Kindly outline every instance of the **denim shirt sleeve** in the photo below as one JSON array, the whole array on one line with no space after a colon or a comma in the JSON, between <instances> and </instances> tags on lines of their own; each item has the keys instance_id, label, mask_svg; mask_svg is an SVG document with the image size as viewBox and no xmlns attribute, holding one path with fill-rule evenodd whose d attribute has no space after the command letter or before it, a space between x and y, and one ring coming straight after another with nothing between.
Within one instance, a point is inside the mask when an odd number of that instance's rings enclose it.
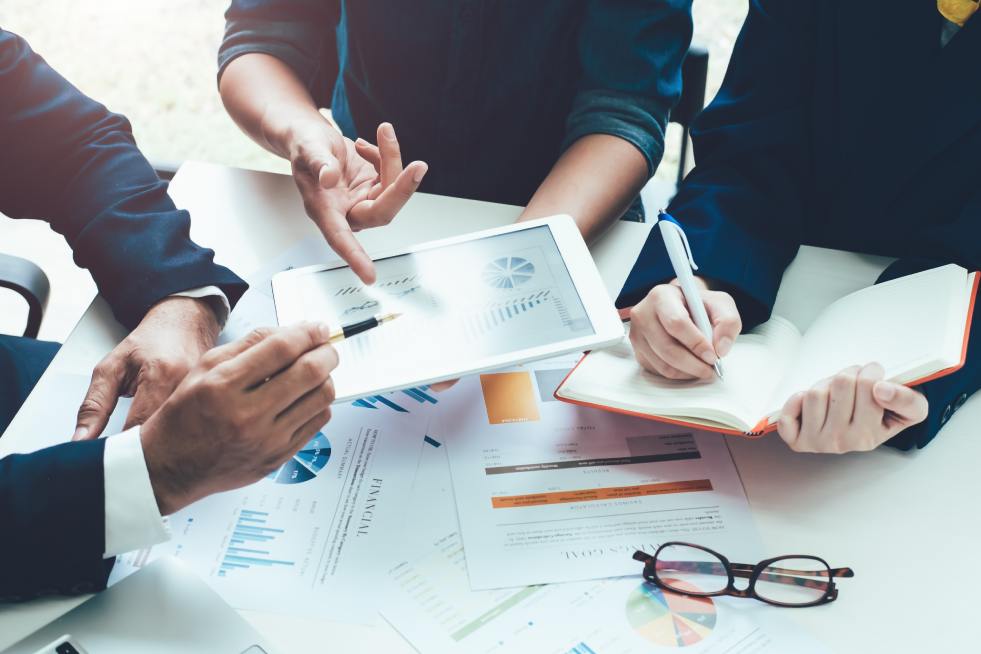
<instances>
[{"instance_id":1,"label":"denim shirt sleeve","mask_svg":"<svg viewBox=\"0 0 981 654\"><path fill-rule=\"evenodd\" d=\"M583 136L596 133L617 136L636 146L647 160L649 174L653 175L664 152L664 134L670 111L680 99L682 87L681 69L692 35L691 0L657 0L653 2L630 0L589 0L578 38L582 79L567 122L563 150Z\"/></svg>"},{"instance_id":2,"label":"denim shirt sleeve","mask_svg":"<svg viewBox=\"0 0 981 654\"><path fill-rule=\"evenodd\" d=\"M276 57L288 65L311 92L318 104L327 106L337 78L339 67L336 32L341 16L341 0L233 0L225 14L226 22L224 37L218 53L218 80L231 61L246 53L262 53Z\"/></svg>"}]
</instances>

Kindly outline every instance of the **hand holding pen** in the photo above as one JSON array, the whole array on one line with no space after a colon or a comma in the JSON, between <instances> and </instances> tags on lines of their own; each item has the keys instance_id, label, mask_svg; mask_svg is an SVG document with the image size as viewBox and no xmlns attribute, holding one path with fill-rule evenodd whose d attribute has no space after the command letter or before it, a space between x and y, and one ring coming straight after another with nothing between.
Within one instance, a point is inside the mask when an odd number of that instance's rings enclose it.
<instances>
[{"instance_id":1,"label":"hand holding pen","mask_svg":"<svg viewBox=\"0 0 981 654\"><path fill-rule=\"evenodd\" d=\"M638 362L648 371L670 379L679 380L721 378L724 370L719 360L728 354L743 326L733 298L727 293L710 290L704 279L694 276L692 270L698 270L683 231L671 217L661 213L659 228L677 277L672 282L655 286L644 299L631 310L631 325L630 336Z\"/></svg>"}]
</instances>

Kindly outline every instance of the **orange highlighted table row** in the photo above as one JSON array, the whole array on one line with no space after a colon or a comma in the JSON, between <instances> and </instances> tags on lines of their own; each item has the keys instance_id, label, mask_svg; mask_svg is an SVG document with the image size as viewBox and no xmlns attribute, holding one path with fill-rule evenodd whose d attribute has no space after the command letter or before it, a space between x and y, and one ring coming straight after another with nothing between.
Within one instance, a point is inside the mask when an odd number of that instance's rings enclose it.
<instances>
[{"instance_id":1,"label":"orange highlighted table row","mask_svg":"<svg viewBox=\"0 0 981 654\"><path fill-rule=\"evenodd\" d=\"M666 494L708 491L714 490L709 479L658 483L638 485L577 490L495 497L491 498L493 508L509 508L604 500L619 499Z\"/></svg>"}]
</instances>

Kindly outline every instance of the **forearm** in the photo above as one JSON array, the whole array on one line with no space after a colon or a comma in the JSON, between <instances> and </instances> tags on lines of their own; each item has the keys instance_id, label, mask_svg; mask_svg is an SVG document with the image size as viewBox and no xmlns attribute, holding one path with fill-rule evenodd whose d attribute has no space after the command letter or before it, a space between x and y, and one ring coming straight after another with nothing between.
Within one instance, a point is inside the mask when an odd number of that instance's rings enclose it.
<instances>
[{"instance_id":1,"label":"forearm","mask_svg":"<svg viewBox=\"0 0 981 654\"><path fill-rule=\"evenodd\" d=\"M313 122L327 124L307 88L289 66L275 57L260 53L251 53L239 57L228 64L221 77L219 87L222 100L228 113L244 132L265 149L284 158L291 158L291 135L296 126Z\"/></svg>"},{"instance_id":2,"label":"forearm","mask_svg":"<svg viewBox=\"0 0 981 654\"><path fill-rule=\"evenodd\" d=\"M105 440L97 440L83 443L66 443L28 454L16 454L0 459L0 520L4 524L3 536L0 540L0 602L21 601L51 593L70 594L96 591L104 588L113 561L104 559L104 492L103 459Z\"/></svg>"},{"instance_id":3,"label":"forearm","mask_svg":"<svg viewBox=\"0 0 981 654\"><path fill-rule=\"evenodd\" d=\"M167 187L136 146L128 121L80 92L30 49L24 40L0 29L0 170L0 210L14 218L36 218L46 220L70 244L77 264L91 271L101 294L107 299L117 319L130 329L137 325L150 306L171 294L209 285L219 286L233 303L244 290L244 284L228 270L214 264L212 251L200 248L189 239L189 215L177 209L167 193Z\"/></svg>"},{"instance_id":4,"label":"forearm","mask_svg":"<svg viewBox=\"0 0 981 654\"><path fill-rule=\"evenodd\" d=\"M606 227L623 215L648 180L648 167L645 158L634 145L618 137L605 134L590 134L578 140L564 152L534 195L518 220L528 220L562 213L572 215L587 242L602 233Z\"/></svg>"}]
</instances>

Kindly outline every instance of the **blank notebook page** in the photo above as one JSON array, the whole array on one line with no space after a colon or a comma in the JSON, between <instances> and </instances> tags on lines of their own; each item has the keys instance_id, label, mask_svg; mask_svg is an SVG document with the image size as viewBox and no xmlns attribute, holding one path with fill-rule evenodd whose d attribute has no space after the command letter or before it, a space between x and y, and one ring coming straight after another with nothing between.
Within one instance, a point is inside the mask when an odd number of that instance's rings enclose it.
<instances>
[{"instance_id":1,"label":"blank notebook page","mask_svg":"<svg viewBox=\"0 0 981 654\"><path fill-rule=\"evenodd\" d=\"M827 307L805 333L796 363L780 385L780 390L771 400L771 416L792 393L809 388L815 383L853 365L861 365L875 361L884 365L886 378L902 382L910 382L937 370L957 365L960 361L966 316L970 300L972 278L960 266L948 265L911 276L901 278L866 288L840 299Z\"/></svg>"}]
</instances>

